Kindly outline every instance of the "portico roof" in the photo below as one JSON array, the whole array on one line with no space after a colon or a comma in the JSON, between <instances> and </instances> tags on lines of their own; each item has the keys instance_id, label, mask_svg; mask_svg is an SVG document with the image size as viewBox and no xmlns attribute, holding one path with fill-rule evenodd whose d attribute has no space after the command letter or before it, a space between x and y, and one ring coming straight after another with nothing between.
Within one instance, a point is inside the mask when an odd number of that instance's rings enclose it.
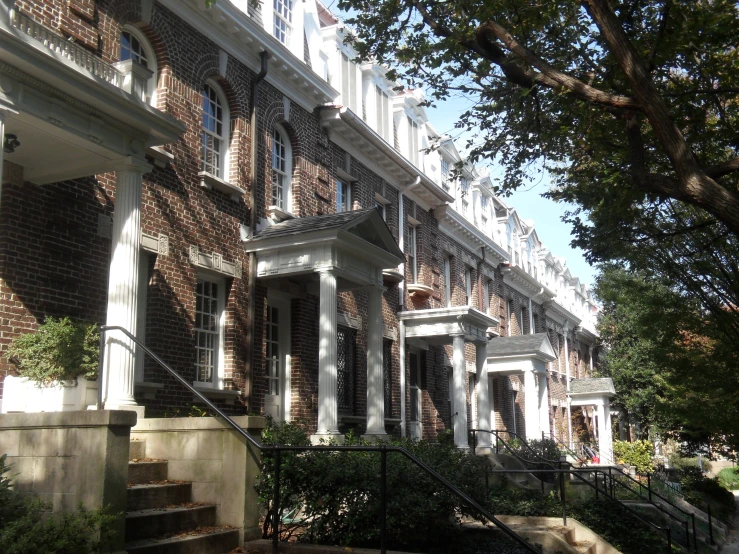
<instances>
[{"instance_id":1,"label":"portico roof","mask_svg":"<svg viewBox=\"0 0 739 554\"><path fill-rule=\"evenodd\" d=\"M493 339L488 343L487 348L488 359L515 358L531 357L546 362L556 359L556 356L546 333L537 333L524 335L507 337L500 337Z\"/></svg>"},{"instance_id":2,"label":"portico roof","mask_svg":"<svg viewBox=\"0 0 739 554\"><path fill-rule=\"evenodd\" d=\"M470 306L465 306L405 311L399 313L399 319L405 323L405 333L407 338L421 338L430 342L441 343L449 343L453 334L464 334L467 340L483 342L487 340L487 329L498 325L498 320Z\"/></svg>"},{"instance_id":3,"label":"portico roof","mask_svg":"<svg viewBox=\"0 0 739 554\"><path fill-rule=\"evenodd\" d=\"M272 225L262 230L246 243L247 252L257 252L257 275L261 277L280 276L288 274L313 273L322 269L333 269L352 282L363 284L382 284L382 270L395 267L405 259L386 224L375 208L292 219Z\"/></svg>"},{"instance_id":4,"label":"portico roof","mask_svg":"<svg viewBox=\"0 0 739 554\"><path fill-rule=\"evenodd\" d=\"M569 396L598 395L607 396L611 397L617 395L611 378L589 378L587 379L575 379L571 381Z\"/></svg>"}]
</instances>

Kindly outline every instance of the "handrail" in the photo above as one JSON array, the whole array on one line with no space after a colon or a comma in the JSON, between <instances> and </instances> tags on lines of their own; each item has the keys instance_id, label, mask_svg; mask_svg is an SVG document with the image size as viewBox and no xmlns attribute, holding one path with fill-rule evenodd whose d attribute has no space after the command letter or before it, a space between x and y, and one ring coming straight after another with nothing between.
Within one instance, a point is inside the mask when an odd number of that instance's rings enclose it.
<instances>
[{"instance_id":1,"label":"handrail","mask_svg":"<svg viewBox=\"0 0 739 554\"><path fill-rule=\"evenodd\" d=\"M104 406L102 399L104 378L105 337L108 331L120 331L139 347L179 382L200 399L252 445L260 450L275 452L275 484L273 514L273 553L277 554L279 535L279 489L280 455L282 451L369 451L380 452L382 457L381 476L382 507L381 512L381 553L386 554L386 525L386 456L388 452L396 452L403 455L492 523L512 539L534 554L541 554L540 550L524 539L431 467L402 447L390 446L346 446L320 445L302 446L264 445L250 435L167 364L126 329L120 326L100 325L100 342L98 407L103 410Z\"/></svg>"},{"instance_id":2,"label":"handrail","mask_svg":"<svg viewBox=\"0 0 739 554\"><path fill-rule=\"evenodd\" d=\"M542 432L542 439L544 440L548 439L553 441L562 449L571 455L576 459L582 458L565 443L554 435L554 434Z\"/></svg>"},{"instance_id":3,"label":"handrail","mask_svg":"<svg viewBox=\"0 0 739 554\"><path fill-rule=\"evenodd\" d=\"M476 432L486 432L496 436L497 440L518 460L525 463L541 465L545 464L554 469L553 463L558 463L561 470L561 461L548 460L537 453L528 444L525 438L510 431L473 429L473 452L476 447ZM613 484L614 480L619 485L649 503L672 519L685 526L686 538L689 547L690 538L688 530L688 519L684 521L652 500L651 496L654 495L692 520L694 546L697 550L697 536L695 530L695 515L680 508L648 487L649 497L645 498L641 493L642 483L624 472L620 468L616 468L620 475L638 484L640 488L636 491L622 482L615 480L611 473L611 467L608 467L608 475ZM516 436L526 448L543 462L538 462L525 459L517 452L510 447L504 439L500 438L499 434L504 432ZM599 471L605 475L605 471L602 469L584 470L593 473ZM547 471L537 470L527 470L528 473L538 473ZM617 499L612 492L614 499L626 507L621 500ZM500 451L496 442L496 452Z\"/></svg>"}]
</instances>

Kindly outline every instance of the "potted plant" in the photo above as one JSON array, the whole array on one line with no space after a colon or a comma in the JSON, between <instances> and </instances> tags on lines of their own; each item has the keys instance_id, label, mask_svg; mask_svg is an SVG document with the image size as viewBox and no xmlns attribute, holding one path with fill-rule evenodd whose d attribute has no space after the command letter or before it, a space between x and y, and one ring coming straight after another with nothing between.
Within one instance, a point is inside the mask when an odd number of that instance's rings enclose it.
<instances>
[{"instance_id":1,"label":"potted plant","mask_svg":"<svg viewBox=\"0 0 739 554\"><path fill-rule=\"evenodd\" d=\"M19 412L64 411L85 409L96 402L97 392L97 375L99 359L99 333L96 324L71 320L67 317L61 318L47 317L35 332L23 334L15 339L8 348L8 357L15 364L18 376L7 376L4 382L4 397L2 412Z\"/></svg>"}]
</instances>

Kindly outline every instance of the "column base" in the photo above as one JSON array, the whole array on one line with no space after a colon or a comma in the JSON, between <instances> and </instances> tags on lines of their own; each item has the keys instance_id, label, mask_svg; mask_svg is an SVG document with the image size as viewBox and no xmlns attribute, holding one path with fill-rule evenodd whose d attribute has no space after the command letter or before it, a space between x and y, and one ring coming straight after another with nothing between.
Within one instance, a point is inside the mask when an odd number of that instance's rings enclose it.
<instances>
[{"instance_id":1,"label":"column base","mask_svg":"<svg viewBox=\"0 0 739 554\"><path fill-rule=\"evenodd\" d=\"M361 435L361 439L371 442L385 442L390 439L390 435L385 433L371 434L370 433Z\"/></svg>"},{"instance_id":2,"label":"column base","mask_svg":"<svg viewBox=\"0 0 739 554\"><path fill-rule=\"evenodd\" d=\"M494 448L491 446L480 446L478 445L475 451L476 454L480 456L485 456L492 455L494 452Z\"/></svg>"},{"instance_id":3,"label":"column base","mask_svg":"<svg viewBox=\"0 0 739 554\"><path fill-rule=\"evenodd\" d=\"M133 404L134 405L129 404L117 405L111 402L105 402L105 410L114 410L129 411L133 411L137 413L137 420L143 420L145 417L145 406Z\"/></svg>"},{"instance_id":4,"label":"column base","mask_svg":"<svg viewBox=\"0 0 739 554\"><path fill-rule=\"evenodd\" d=\"M330 440L340 445L345 443L345 437L342 433L336 433L315 434L310 436L310 440L312 445L319 445L328 443Z\"/></svg>"}]
</instances>

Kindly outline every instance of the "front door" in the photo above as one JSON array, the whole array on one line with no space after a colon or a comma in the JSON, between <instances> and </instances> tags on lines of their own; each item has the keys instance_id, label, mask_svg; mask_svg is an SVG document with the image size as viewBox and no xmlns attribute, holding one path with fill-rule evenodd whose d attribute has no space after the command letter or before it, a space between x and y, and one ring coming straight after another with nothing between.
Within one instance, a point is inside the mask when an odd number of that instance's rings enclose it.
<instances>
[{"instance_id":1,"label":"front door","mask_svg":"<svg viewBox=\"0 0 739 554\"><path fill-rule=\"evenodd\" d=\"M410 409L410 432L411 438L421 439L423 434L422 425L422 396L420 386L420 355L416 352L410 352L409 375Z\"/></svg>"},{"instance_id":2,"label":"front door","mask_svg":"<svg viewBox=\"0 0 739 554\"><path fill-rule=\"evenodd\" d=\"M268 298L265 334L267 394L265 396L265 414L269 415L276 421L286 421L290 419L289 392L290 364L290 306L289 301L275 298Z\"/></svg>"}]
</instances>

